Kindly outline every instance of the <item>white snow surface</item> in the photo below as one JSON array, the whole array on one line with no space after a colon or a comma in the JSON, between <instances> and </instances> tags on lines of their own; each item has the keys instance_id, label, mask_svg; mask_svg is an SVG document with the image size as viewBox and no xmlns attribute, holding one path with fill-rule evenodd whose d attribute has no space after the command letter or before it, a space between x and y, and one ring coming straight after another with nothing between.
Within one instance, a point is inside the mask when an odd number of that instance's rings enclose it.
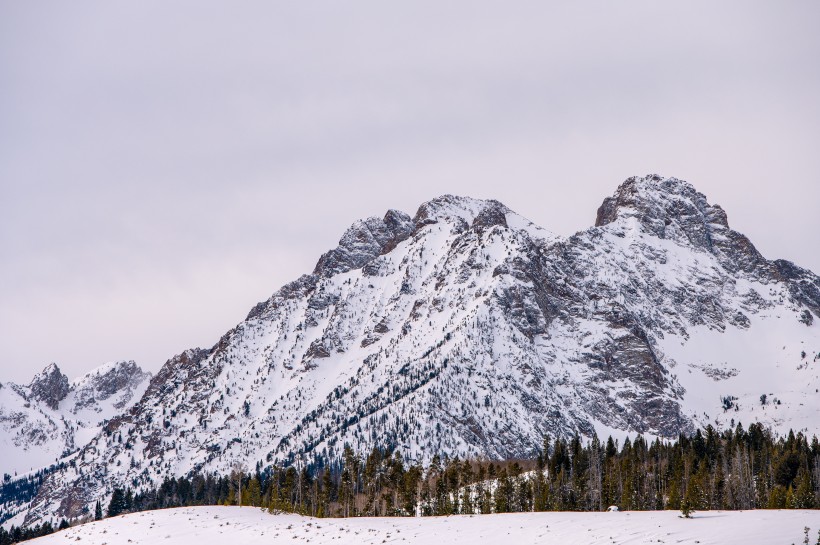
<instances>
[{"instance_id":1,"label":"white snow surface","mask_svg":"<svg viewBox=\"0 0 820 545\"><path fill-rule=\"evenodd\" d=\"M804 527L810 527L810 544L815 541L820 524L820 511L794 510L718 511L696 512L691 519L682 519L676 511L582 513L574 512L556 512L413 518L375 518L319 519L289 514L270 514L258 508L244 507L188 507L130 514L78 526L32 541L39 545L74 543L98 545L131 545L165 543L177 545L223 545L227 543L256 544L282 543L323 545L358 545L392 543L414 545L440 545L452 543L493 544L524 544L589 545L594 543L623 545L656 544L772 545L802 543Z\"/></svg>"}]
</instances>

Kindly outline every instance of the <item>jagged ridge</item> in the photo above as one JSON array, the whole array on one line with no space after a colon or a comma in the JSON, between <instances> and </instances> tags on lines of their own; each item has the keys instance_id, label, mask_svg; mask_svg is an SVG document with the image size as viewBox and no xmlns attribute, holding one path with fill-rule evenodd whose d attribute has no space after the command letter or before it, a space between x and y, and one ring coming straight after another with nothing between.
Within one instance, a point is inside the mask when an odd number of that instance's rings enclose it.
<instances>
[{"instance_id":1,"label":"jagged ridge","mask_svg":"<svg viewBox=\"0 0 820 545\"><path fill-rule=\"evenodd\" d=\"M8 382L0 385L0 447L3 453L3 472L9 475L40 469L68 455L87 443L101 429L103 422L136 403L145 389L150 373L144 372L132 360L106 364L70 382L55 363L50 364L25 386Z\"/></svg>"}]
</instances>

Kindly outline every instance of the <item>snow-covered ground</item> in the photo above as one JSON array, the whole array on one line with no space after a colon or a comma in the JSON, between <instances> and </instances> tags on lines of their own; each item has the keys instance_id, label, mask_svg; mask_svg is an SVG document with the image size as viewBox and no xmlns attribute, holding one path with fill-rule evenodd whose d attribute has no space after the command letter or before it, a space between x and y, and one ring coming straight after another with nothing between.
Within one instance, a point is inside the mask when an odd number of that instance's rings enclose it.
<instances>
[{"instance_id":1,"label":"snow-covered ground","mask_svg":"<svg viewBox=\"0 0 820 545\"><path fill-rule=\"evenodd\" d=\"M695 513L694 519L683 519L674 511L599 513L573 513L563 512L412 518L380 518L318 519L289 514L272 515L257 508L219 507L193 507L136 513L75 527L34 541L38 544L77 542L84 544L148 544L163 543L209 545L269 543L356 544L406 543L442 545L446 543L506 544L633 544L668 543L761 545L803 543L803 527L810 527L810 544L815 542L820 525L820 511L776 510L739 511L734 512L718 511Z\"/></svg>"}]
</instances>

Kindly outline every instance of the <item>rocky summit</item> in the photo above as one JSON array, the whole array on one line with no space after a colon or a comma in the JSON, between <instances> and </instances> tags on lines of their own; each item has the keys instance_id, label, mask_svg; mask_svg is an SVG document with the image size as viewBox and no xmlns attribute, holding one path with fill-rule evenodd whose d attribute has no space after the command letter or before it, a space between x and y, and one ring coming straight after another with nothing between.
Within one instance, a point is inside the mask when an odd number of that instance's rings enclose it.
<instances>
[{"instance_id":1,"label":"rocky summit","mask_svg":"<svg viewBox=\"0 0 820 545\"><path fill-rule=\"evenodd\" d=\"M820 370L820 277L791 263L765 259L746 237L730 228L726 213L684 181L654 175L627 179L599 208L594 226L566 238L554 235L497 202L447 195L422 204L414 216L397 211L353 223L335 248L321 256L314 271L279 289L209 349L192 349L170 359L151 381L138 403L112 417L65 468L51 474L28 510L26 521L81 516L118 486L140 487L195 470L227 473L236 461L258 466L338 458L346 444L362 452L376 446L396 448L408 459L427 461L435 454L496 458L532 455L544 436L623 436L641 434L670 438L708 424L718 427L759 421L785 432L789 427L817 432ZM41 399L56 404L64 391L61 380L44 378Z\"/></svg>"}]
</instances>

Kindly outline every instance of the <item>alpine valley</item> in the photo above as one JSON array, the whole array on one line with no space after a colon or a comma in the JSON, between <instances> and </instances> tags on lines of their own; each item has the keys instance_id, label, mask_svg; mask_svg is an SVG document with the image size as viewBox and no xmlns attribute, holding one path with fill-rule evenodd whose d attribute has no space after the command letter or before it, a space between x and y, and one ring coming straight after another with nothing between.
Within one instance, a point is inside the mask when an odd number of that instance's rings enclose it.
<instances>
[{"instance_id":1,"label":"alpine valley","mask_svg":"<svg viewBox=\"0 0 820 545\"><path fill-rule=\"evenodd\" d=\"M4 449L26 449L44 467L63 455L28 501L3 504L5 518L17 525L87 516L119 486L138 490L193 471L226 474L239 462L249 468L339 460L346 445L363 454L376 446L398 450L407 459L426 463L436 454L497 460L533 456L545 436L617 437L642 435L672 439L710 424L719 429L758 421L778 432L817 433L820 420L820 277L790 262L765 259L745 236L729 228L726 213L684 181L652 175L627 179L599 208L594 226L568 237L556 236L495 201L445 195L422 204L413 217L397 210L353 223L335 248L321 256L314 270L280 289L208 349L194 348L171 358L151 380L131 362L98 370L97 379L119 372L101 387L88 377L72 383L51 366L26 387L5 383L0 391L0 420ZM19 457L2 454L2 472L22 471Z\"/></svg>"}]
</instances>

